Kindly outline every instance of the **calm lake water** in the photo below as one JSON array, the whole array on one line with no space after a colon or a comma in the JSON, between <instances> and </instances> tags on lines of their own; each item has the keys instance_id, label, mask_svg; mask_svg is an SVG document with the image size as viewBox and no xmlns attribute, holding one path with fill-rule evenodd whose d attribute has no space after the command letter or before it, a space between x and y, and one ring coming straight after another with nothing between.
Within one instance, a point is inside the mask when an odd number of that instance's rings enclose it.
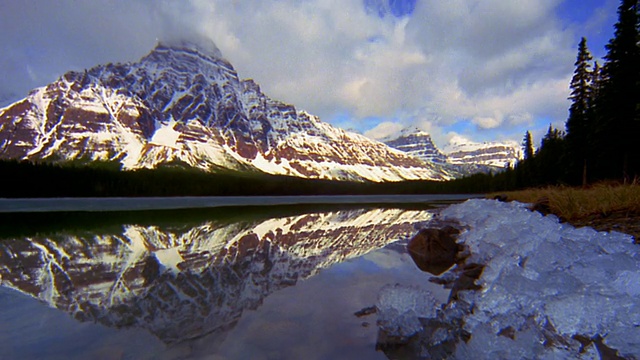
<instances>
[{"instance_id":1,"label":"calm lake water","mask_svg":"<svg viewBox=\"0 0 640 360\"><path fill-rule=\"evenodd\" d=\"M170 199L129 200L128 207L113 199L103 200L102 210L95 199L34 201L0 200L0 339L1 359L26 359L386 359L386 354L375 349L378 333L376 313L358 318L353 313L375 304L380 289L389 284L411 285L430 290L444 301L449 291L427 281L431 275L419 271L405 250L406 241L432 216L431 210L465 197L429 197L307 198L262 198L222 207L214 198Z\"/></svg>"}]
</instances>

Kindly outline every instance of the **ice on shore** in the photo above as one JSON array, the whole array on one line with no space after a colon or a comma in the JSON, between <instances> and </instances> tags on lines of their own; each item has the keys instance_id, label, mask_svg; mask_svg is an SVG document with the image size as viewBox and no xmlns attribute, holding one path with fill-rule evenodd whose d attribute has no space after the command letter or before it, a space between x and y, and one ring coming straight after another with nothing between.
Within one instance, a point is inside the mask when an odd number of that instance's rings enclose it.
<instances>
[{"instance_id":1,"label":"ice on shore","mask_svg":"<svg viewBox=\"0 0 640 360\"><path fill-rule=\"evenodd\" d=\"M399 284L393 285L385 285L380 291L376 305L378 315L378 324L383 330L400 338L405 339L415 334L423 329L419 319L431 318L436 315L437 303L435 298L429 291L413 286L407 286Z\"/></svg>"},{"instance_id":2,"label":"ice on shore","mask_svg":"<svg viewBox=\"0 0 640 360\"><path fill-rule=\"evenodd\" d=\"M456 343L450 358L494 359L499 358L566 358L589 359L599 358L598 351L605 347L618 351L620 356L631 358L640 354L640 246L633 243L633 238L626 234L597 232L590 228L575 228L568 224L561 224L556 217L529 211L523 203L504 203L488 200L470 200L464 203L451 206L440 212L440 220L456 220L464 228L457 241L470 249L471 254L466 263L485 264L484 271L476 283L483 287L477 291L461 291L456 301L450 303L437 312L431 310L423 314L418 312L433 307L431 303L417 306L416 317L429 318L442 324L461 323L464 339L455 339L453 331L447 341ZM416 320L407 320L405 315L400 322L407 324L407 329L397 324L400 334L408 334L415 328ZM424 348L434 343L434 339L427 338L432 331L426 331L416 338ZM391 314L382 309L379 315L388 324ZM407 294L411 299L425 297L424 293ZM406 308L403 314L412 314Z\"/></svg>"}]
</instances>

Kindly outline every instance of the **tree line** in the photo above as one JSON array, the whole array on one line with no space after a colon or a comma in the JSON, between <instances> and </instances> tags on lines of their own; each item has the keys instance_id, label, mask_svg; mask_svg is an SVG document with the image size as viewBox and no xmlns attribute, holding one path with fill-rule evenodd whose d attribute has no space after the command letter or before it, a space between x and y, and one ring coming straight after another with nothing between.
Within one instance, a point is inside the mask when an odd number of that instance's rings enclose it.
<instances>
[{"instance_id":1,"label":"tree line","mask_svg":"<svg viewBox=\"0 0 640 360\"><path fill-rule=\"evenodd\" d=\"M9 198L53 197L116 197L215 196L303 195L361 195L384 194L474 193L484 191L490 182L484 177L473 177L446 182L438 181L409 181L381 183L314 179L274 175L258 172L220 171L213 173L201 170L179 166L165 166L155 169L140 169L129 171L122 171L118 162L96 162L36 163L27 161L5 160L0 162L0 197Z\"/></svg>"},{"instance_id":2,"label":"tree line","mask_svg":"<svg viewBox=\"0 0 640 360\"><path fill-rule=\"evenodd\" d=\"M614 180L624 182L637 181L640 175L640 19L639 12L640 2L636 0L622 0L618 10L618 20L613 37L606 46L607 53L602 66L596 61L592 62L593 58L587 46L587 39L583 37L579 43L574 72L570 85L570 108L565 131L550 126L538 149L534 152L530 132L526 133L523 140L525 158L514 168L501 176L509 179L509 188L518 188L554 184L583 185L604 180Z\"/></svg>"}]
</instances>

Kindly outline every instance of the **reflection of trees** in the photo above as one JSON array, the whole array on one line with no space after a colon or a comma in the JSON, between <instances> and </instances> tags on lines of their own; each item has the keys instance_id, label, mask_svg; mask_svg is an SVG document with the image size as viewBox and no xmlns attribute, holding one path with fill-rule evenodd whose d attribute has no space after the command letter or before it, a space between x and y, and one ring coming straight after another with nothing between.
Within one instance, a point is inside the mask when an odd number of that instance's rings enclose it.
<instances>
[{"instance_id":1,"label":"reflection of trees","mask_svg":"<svg viewBox=\"0 0 640 360\"><path fill-rule=\"evenodd\" d=\"M258 308L268 294L310 276L334 263L363 254L414 232L414 224L430 217L427 212L390 209L361 209L308 214L253 221L221 224L211 220L178 232L151 225L123 225L120 233L104 235L85 232L81 234L62 233L54 236L6 240L0 243L0 272L3 284L40 299L82 321L96 321L112 327L142 326L169 344L215 332L224 332L234 326L244 310Z\"/></svg>"}]
</instances>

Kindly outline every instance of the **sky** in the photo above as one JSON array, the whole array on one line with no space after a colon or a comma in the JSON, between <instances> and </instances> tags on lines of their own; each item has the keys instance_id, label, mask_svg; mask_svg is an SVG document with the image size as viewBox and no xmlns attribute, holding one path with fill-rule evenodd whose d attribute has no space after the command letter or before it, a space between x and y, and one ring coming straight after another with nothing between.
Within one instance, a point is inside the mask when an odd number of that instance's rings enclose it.
<instances>
[{"instance_id":1,"label":"sky","mask_svg":"<svg viewBox=\"0 0 640 360\"><path fill-rule=\"evenodd\" d=\"M605 55L605 45L613 35L618 0L186 0L166 0L0 0L0 107L25 97L31 89L48 84L69 70L80 70L104 63L136 61L153 49L159 40L209 37L233 65L241 78L254 78L270 98L292 104L338 127L356 131L377 139L392 136L408 126L430 132L438 148L444 148L453 138L479 142L511 140L520 142L528 129L537 143L550 125L563 129L568 113L569 82L573 73L578 43L583 35L587 38L589 48L596 59Z\"/></svg>"}]
</instances>

